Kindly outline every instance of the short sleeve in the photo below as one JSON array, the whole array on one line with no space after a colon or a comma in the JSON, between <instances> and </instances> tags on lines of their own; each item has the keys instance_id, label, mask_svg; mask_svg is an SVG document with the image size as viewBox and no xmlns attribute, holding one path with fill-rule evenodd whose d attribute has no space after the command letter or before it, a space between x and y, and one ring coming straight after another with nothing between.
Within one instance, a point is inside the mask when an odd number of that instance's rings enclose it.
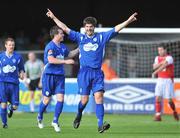
<instances>
[{"instance_id":1,"label":"short sleeve","mask_svg":"<svg viewBox=\"0 0 180 138\"><path fill-rule=\"evenodd\" d=\"M69 39L78 43L79 43L81 34L78 32L72 30L71 29L68 37Z\"/></svg>"},{"instance_id":2,"label":"short sleeve","mask_svg":"<svg viewBox=\"0 0 180 138\"><path fill-rule=\"evenodd\" d=\"M117 36L118 32L115 32L115 28L112 29L106 32L102 32L102 35L104 36L102 36L105 43L109 42L113 37Z\"/></svg>"},{"instance_id":3,"label":"short sleeve","mask_svg":"<svg viewBox=\"0 0 180 138\"><path fill-rule=\"evenodd\" d=\"M47 54L47 58L49 56L53 56L54 58L54 50L50 45L49 48L48 46L46 50Z\"/></svg>"},{"instance_id":4,"label":"short sleeve","mask_svg":"<svg viewBox=\"0 0 180 138\"><path fill-rule=\"evenodd\" d=\"M158 64L158 56L156 56L154 62L154 64Z\"/></svg>"},{"instance_id":5,"label":"short sleeve","mask_svg":"<svg viewBox=\"0 0 180 138\"><path fill-rule=\"evenodd\" d=\"M173 64L173 60L172 56L168 56L167 55L166 60L168 62L168 66L170 64Z\"/></svg>"}]
</instances>

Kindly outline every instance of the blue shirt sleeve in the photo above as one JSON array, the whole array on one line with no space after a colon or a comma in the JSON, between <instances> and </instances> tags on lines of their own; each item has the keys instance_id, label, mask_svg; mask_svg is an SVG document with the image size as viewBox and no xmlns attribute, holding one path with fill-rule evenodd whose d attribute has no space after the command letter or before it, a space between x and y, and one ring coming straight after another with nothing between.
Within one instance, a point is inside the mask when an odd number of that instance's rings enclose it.
<instances>
[{"instance_id":1,"label":"blue shirt sleeve","mask_svg":"<svg viewBox=\"0 0 180 138\"><path fill-rule=\"evenodd\" d=\"M53 48L49 46L49 48L48 46L46 50L47 54L47 57L50 56L56 57L54 55L54 49Z\"/></svg>"},{"instance_id":2,"label":"blue shirt sleeve","mask_svg":"<svg viewBox=\"0 0 180 138\"><path fill-rule=\"evenodd\" d=\"M20 56L18 64L19 72L24 71L25 72L24 66L24 62L22 56Z\"/></svg>"},{"instance_id":3,"label":"blue shirt sleeve","mask_svg":"<svg viewBox=\"0 0 180 138\"><path fill-rule=\"evenodd\" d=\"M69 39L78 43L80 42L80 38L81 34L78 32L71 30L68 37Z\"/></svg>"},{"instance_id":4,"label":"blue shirt sleeve","mask_svg":"<svg viewBox=\"0 0 180 138\"><path fill-rule=\"evenodd\" d=\"M106 43L110 41L113 37L117 36L118 32L115 32L115 28L112 29L106 32L102 32L104 42Z\"/></svg>"}]
</instances>

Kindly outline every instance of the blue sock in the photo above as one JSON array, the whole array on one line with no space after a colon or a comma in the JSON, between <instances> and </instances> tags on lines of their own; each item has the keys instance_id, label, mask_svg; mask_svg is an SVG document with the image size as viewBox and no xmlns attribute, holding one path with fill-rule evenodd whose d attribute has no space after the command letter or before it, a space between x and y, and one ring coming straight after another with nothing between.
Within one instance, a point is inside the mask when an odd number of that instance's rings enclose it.
<instances>
[{"instance_id":1,"label":"blue sock","mask_svg":"<svg viewBox=\"0 0 180 138\"><path fill-rule=\"evenodd\" d=\"M101 127L103 124L104 112L104 108L103 104L96 104L96 114L98 121L98 127Z\"/></svg>"},{"instance_id":2,"label":"blue sock","mask_svg":"<svg viewBox=\"0 0 180 138\"><path fill-rule=\"evenodd\" d=\"M43 119L43 114L46 109L46 108L48 105L49 104L45 105L43 102L42 100L39 106L39 108L38 119L41 120Z\"/></svg>"},{"instance_id":3,"label":"blue sock","mask_svg":"<svg viewBox=\"0 0 180 138\"><path fill-rule=\"evenodd\" d=\"M1 106L1 119L3 124L7 124L7 108L2 108Z\"/></svg>"},{"instance_id":4,"label":"blue sock","mask_svg":"<svg viewBox=\"0 0 180 138\"><path fill-rule=\"evenodd\" d=\"M78 105L78 112L77 116L81 117L82 115L82 113L85 107L86 107L86 103L84 106L81 101L80 101Z\"/></svg>"},{"instance_id":5,"label":"blue sock","mask_svg":"<svg viewBox=\"0 0 180 138\"><path fill-rule=\"evenodd\" d=\"M53 122L56 123L58 123L58 120L63 108L63 102L57 101L55 109L54 118Z\"/></svg>"}]
</instances>

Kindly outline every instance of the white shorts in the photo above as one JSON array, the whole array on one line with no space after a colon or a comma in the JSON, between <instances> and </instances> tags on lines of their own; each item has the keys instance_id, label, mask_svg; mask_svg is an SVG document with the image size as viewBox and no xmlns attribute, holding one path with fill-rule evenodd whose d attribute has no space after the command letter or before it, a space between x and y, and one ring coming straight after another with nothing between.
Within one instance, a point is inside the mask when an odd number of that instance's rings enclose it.
<instances>
[{"instance_id":1,"label":"white shorts","mask_svg":"<svg viewBox=\"0 0 180 138\"><path fill-rule=\"evenodd\" d=\"M172 80L173 79L167 78L158 78L157 83L155 89L155 96L159 96L164 98L166 99L170 99L174 97L174 84Z\"/></svg>"}]
</instances>

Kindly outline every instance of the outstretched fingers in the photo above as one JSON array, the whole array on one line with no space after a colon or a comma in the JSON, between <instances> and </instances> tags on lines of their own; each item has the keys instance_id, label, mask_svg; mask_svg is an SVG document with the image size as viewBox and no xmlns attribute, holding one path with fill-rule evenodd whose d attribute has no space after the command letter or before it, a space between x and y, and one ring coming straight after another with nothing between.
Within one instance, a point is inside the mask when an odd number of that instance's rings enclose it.
<instances>
[{"instance_id":1,"label":"outstretched fingers","mask_svg":"<svg viewBox=\"0 0 180 138\"><path fill-rule=\"evenodd\" d=\"M45 14L49 17L52 18L54 15L51 10L47 8L48 12Z\"/></svg>"},{"instance_id":2,"label":"outstretched fingers","mask_svg":"<svg viewBox=\"0 0 180 138\"><path fill-rule=\"evenodd\" d=\"M132 14L129 18L130 22L136 21L137 20L136 16L139 14L136 12Z\"/></svg>"}]
</instances>

